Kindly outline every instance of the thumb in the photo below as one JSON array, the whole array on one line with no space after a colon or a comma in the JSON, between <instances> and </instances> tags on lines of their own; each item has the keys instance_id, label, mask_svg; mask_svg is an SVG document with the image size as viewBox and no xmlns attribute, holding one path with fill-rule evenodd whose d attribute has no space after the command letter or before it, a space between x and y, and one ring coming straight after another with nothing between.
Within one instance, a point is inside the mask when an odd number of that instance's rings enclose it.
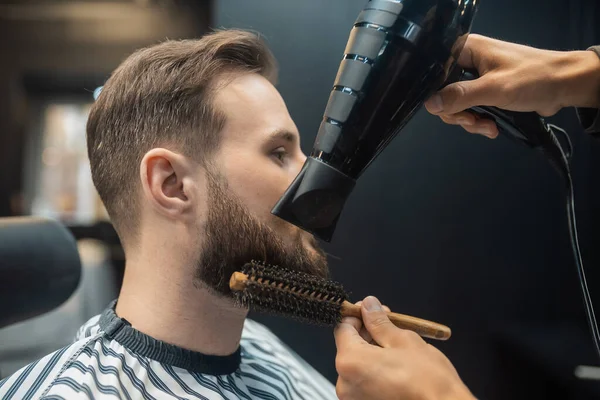
<instances>
[{"instance_id":1,"label":"thumb","mask_svg":"<svg viewBox=\"0 0 600 400\"><path fill-rule=\"evenodd\" d=\"M397 337L399 329L393 325L378 299L372 296L369 296L363 300L361 309L363 322L365 327L375 341L382 347L394 347L394 343L397 342Z\"/></svg>"},{"instance_id":2,"label":"thumb","mask_svg":"<svg viewBox=\"0 0 600 400\"><path fill-rule=\"evenodd\" d=\"M498 91L494 89L494 81L485 75L477 79L470 81L462 81L451 84L429 98L425 103L426 109L431 113L436 115L443 114L454 114L465 110L474 106L493 106L498 100Z\"/></svg>"}]
</instances>

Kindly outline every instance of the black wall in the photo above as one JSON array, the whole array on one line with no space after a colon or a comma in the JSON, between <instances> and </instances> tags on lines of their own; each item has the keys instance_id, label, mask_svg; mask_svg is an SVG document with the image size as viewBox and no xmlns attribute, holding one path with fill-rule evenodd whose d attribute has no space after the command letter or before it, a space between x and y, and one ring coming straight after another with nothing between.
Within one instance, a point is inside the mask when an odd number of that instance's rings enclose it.
<instances>
[{"instance_id":1,"label":"black wall","mask_svg":"<svg viewBox=\"0 0 600 400\"><path fill-rule=\"evenodd\" d=\"M345 210L329 252L340 258L331 260L334 277L343 282L356 301L371 293L379 297L394 310L450 324L454 334L449 342L437 345L448 355L476 396L483 399L584 398L598 396L596 383L578 381L572 374L578 364L597 365L583 314L577 279L569 244L561 181L541 155L501 138L494 141L470 135L421 111L363 176ZM366 0L247 1L243 0L220 0L216 2L214 26L252 28L265 35L281 65L279 89L300 130L305 152L310 151L351 26ZM539 47L560 50L584 48L600 41L596 25L600 20L600 7L595 0L482 0L473 32ZM565 110L550 120L568 129L575 144L575 179L580 235L593 297L600 298L600 252L595 244L600 234L600 190L600 142L582 133L573 110ZM333 382L336 378L334 366L335 348L330 330L303 326L276 318L257 316Z\"/></svg>"}]
</instances>

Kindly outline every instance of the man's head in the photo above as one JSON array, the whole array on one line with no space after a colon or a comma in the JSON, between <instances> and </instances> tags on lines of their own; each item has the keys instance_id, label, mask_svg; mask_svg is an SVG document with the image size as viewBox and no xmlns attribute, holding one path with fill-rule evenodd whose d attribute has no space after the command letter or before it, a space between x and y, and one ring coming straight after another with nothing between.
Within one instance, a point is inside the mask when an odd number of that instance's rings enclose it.
<instances>
[{"instance_id":1,"label":"man's head","mask_svg":"<svg viewBox=\"0 0 600 400\"><path fill-rule=\"evenodd\" d=\"M299 133L274 85L276 77L275 59L258 35L243 31L231 30L210 34L199 40L171 41L136 52L121 64L107 82L92 109L87 126L88 151L94 182L124 245L128 257L144 249L144 243L162 244L165 250L185 254L197 277L211 288L226 294L229 275L245 262L256 259L315 274L326 275L325 258L312 236L270 214L270 210L299 171L306 158L299 146Z\"/></svg>"}]
</instances>

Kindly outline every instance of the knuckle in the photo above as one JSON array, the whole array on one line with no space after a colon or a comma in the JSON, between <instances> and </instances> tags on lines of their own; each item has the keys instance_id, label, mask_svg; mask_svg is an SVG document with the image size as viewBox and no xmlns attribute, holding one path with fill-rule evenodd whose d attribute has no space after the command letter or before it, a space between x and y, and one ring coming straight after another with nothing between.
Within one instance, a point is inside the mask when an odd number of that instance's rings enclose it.
<instances>
[{"instance_id":1,"label":"knuckle","mask_svg":"<svg viewBox=\"0 0 600 400\"><path fill-rule=\"evenodd\" d=\"M344 386L342 379L339 377L338 377L335 388L336 394L339 399L342 399L343 391L343 384Z\"/></svg>"},{"instance_id":2,"label":"knuckle","mask_svg":"<svg viewBox=\"0 0 600 400\"><path fill-rule=\"evenodd\" d=\"M454 95L456 98L460 98L464 97L468 95L468 91L467 84L466 86L463 82L459 82L455 84L454 89Z\"/></svg>"},{"instance_id":3,"label":"knuckle","mask_svg":"<svg viewBox=\"0 0 600 400\"><path fill-rule=\"evenodd\" d=\"M338 355L335 359L335 368L339 375L345 375L345 372L347 365L346 357L342 356L343 355Z\"/></svg>"},{"instance_id":4,"label":"knuckle","mask_svg":"<svg viewBox=\"0 0 600 400\"><path fill-rule=\"evenodd\" d=\"M336 394L339 400L348 400L350 399L349 394L349 390L348 390L346 385L338 379L338 381L335 388Z\"/></svg>"},{"instance_id":5,"label":"knuckle","mask_svg":"<svg viewBox=\"0 0 600 400\"><path fill-rule=\"evenodd\" d=\"M473 33L474 34L469 34L468 39L470 41L477 42L475 41L480 41L484 38L483 36L479 34Z\"/></svg>"},{"instance_id":6,"label":"knuckle","mask_svg":"<svg viewBox=\"0 0 600 400\"><path fill-rule=\"evenodd\" d=\"M419 344L424 341L423 340L418 334L413 331L407 330L400 330L399 332L399 336L402 341L413 344Z\"/></svg>"},{"instance_id":7,"label":"knuckle","mask_svg":"<svg viewBox=\"0 0 600 400\"><path fill-rule=\"evenodd\" d=\"M448 368L453 371L455 371L453 364L450 361L441 351L434 346L430 344L427 344L430 353L432 358L443 365L444 365Z\"/></svg>"},{"instance_id":8,"label":"knuckle","mask_svg":"<svg viewBox=\"0 0 600 400\"><path fill-rule=\"evenodd\" d=\"M449 86L445 89L440 92L442 97L442 102L444 105L444 113L452 115L458 112L463 111L463 104L465 99L469 94L469 90L468 83L462 82L458 82Z\"/></svg>"},{"instance_id":9,"label":"knuckle","mask_svg":"<svg viewBox=\"0 0 600 400\"><path fill-rule=\"evenodd\" d=\"M340 376L348 377L352 377L359 374L359 366L357 362L355 357L344 355L338 355L335 360L335 366L337 371Z\"/></svg>"},{"instance_id":10,"label":"knuckle","mask_svg":"<svg viewBox=\"0 0 600 400\"><path fill-rule=\"evenodd\" d=\"M429 354L433 356L434 357L439 358L444 357L443 353L441 353L441 351L431 344L427 343L427 349L429 350Z\"/></svg>"},{"instance_id":11,"label":"knuckle","mask_svg":"<svg viewBox=\"0 0 600 400\"><path fill-rule=\"evenodd\" d=\"M513 96L518 90L519 89L518 85L514 82L515 81L510 79L506 79L501 81L496 81L496 85L500 87L502 92L509 96Z\"/></svg>"}]
</instances>

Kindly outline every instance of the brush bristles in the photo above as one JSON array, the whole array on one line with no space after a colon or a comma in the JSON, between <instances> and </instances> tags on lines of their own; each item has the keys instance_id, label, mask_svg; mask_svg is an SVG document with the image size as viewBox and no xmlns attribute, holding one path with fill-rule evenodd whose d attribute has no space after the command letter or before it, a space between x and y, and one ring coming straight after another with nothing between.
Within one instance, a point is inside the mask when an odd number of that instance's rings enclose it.
<instances>
[{"instance_id":1,"label":"brush bristles","mask_svg":"<svg viewBox=\"0 0 600 400\"><path fill-rule=\"evenodd\" d=\"M305 322L321 325L334 325L341 320L341 305L348 297L341 284L304 273L293 271L278 267L269 266L258 262L253 261L242 268L242 272L249 277L244 290L234 293L240 302L254 310L290 317Z\"/></svg>"}]
</instances>

